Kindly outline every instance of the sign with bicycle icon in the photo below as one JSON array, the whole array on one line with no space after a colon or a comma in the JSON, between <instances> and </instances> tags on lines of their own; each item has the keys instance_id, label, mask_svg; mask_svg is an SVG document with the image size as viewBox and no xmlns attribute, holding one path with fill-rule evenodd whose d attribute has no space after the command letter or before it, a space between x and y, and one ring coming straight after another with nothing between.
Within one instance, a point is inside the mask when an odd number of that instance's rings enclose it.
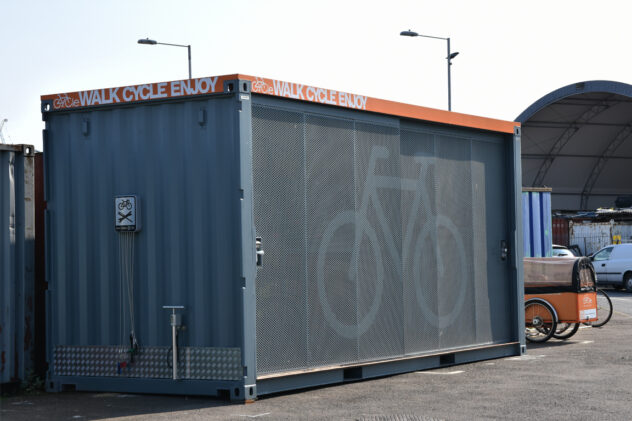
<instances>
[{"instance_id":1,"label":"sign with bicycle icon","mask_svg":"<svg viewBox=\"0 0 632 421\"><path fill-rule=\"evenodd\" d=\"M116 231L136 232L140 230L140 226L138 216L138 200L137 196L130 195L126 196L115 196L115 227Z\"/></svg>"}]
</instances>

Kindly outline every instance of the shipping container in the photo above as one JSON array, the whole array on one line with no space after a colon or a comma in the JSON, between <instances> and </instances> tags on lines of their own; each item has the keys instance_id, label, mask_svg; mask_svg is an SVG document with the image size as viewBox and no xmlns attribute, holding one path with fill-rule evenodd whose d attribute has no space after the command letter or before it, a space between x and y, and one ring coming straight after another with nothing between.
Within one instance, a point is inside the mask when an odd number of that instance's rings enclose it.
<instances>
[{"instance_id":1,"label":"shipping container","mask_svg":"<svg viewBox=\"0 0 632 421\"><path fill-rule=\"evenodd\" d=\"M243 75L231 75L43 96L46 210L46 250L49 314L48 335L49 391L65 389L230 396L233 400L249 400L263 394L519 354L524 351L519 127L514 123L407 105L332 90Z\"/></svg>"},{"instance_id":2,"label":"shipping container","mask_svg":"<svg viewBox=\"0 0 632 421\"><path fill-rule=\"evenodd\" d=\"M522 187L523 241L523 245L524 257L551 257L552 253L552 226L551 203L551 188L534 188Z\"/></svg>"},{"instance_id":3,"label":"shipping container","mask_svg":"<svg viewBox=\"0 0 632 421\"><path fill-rule=\"evenodd\" d=\"M569 235L569 219L560 217L556 217L552 218L553 238L553 244L561 245L567 247L571 245Z\"/></svg>"},{"instance_id":4,"label":"shipping container","mask_svg":"<svg viewBox=\"0 0 632 421\"><path fill-rule=\"evenodd\" d=\"M0 385L8 388L25 380L33 368L34 324L34 238L35 234L34 219L34 146L0 144Z\"/></svg>"}]
</instances>

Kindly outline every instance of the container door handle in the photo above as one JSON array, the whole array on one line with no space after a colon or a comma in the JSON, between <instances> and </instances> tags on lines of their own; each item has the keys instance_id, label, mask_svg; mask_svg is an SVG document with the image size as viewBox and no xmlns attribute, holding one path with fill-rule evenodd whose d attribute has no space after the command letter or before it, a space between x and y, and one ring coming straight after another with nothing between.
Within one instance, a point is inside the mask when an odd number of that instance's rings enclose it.
<instances>
[{"instance_id":1,"label":"container door handle","mask_svg":"<svg viewBox=\"0 0 632 421\"><path fill-rule=\"evenodd\" d=\"M264 254L265 254L264 250L262 248L262 238L260 237L256 237L256 266L263 266L262 262Z\"/></svg>"},{"instance_id":2,"label":"container door handle","mask_svg":"<svg viewBox=\"0 0 632 421\"><path fill-rule=\"evenodd\" d=\"M501 245L500 243L501 249L501 255L500 253L501 260L505 261L507 259L509 252L508 245L506 240L501 240Z\"/></svg>"}]
</instances>

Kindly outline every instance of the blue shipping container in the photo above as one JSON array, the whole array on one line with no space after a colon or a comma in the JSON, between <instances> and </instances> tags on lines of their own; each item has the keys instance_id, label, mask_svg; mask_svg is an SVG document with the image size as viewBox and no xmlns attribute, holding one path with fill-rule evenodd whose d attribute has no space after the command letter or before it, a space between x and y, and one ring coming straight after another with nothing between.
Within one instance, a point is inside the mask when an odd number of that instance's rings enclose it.
<instances>
[{"instance_id":1,"label":"blue shipping container","mask_svg":"<svg viewBox=\"0 0 632 421\"><path fill-rule=\"evenodd\" d=\"M551 188L523 188L522 197L523 221L523 243L524 257L551 257L552 253L552 227L551 204Z\"/></svg>"}]
</instances>

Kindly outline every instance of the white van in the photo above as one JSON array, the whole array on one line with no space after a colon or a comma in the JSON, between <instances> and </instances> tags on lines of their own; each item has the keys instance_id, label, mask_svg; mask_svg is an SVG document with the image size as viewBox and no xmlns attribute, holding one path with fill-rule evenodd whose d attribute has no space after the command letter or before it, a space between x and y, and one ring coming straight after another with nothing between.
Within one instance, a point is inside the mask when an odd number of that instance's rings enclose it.
<instances>
[{"instance_id":1,"label":"white van","mask_svg":"<svg viewBox=\"0 0 632 421\"><path fill-rule=\"evenodd\" d=\"M603 248L591 256L597 277L597 283L600 285L611 285L618 287L625 288L628 292L632 292L632 244L618 244L616 245L610 245Z\"/></svg>"}]
</instances>

